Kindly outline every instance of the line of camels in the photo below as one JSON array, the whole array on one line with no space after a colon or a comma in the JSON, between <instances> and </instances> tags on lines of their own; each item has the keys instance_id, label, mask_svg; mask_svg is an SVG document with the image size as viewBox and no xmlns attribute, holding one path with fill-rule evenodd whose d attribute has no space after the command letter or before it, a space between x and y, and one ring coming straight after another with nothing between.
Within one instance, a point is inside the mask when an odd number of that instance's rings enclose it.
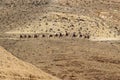
<instances>
[{"instance_id":1,"label":"line of camels","mask_svg":"<svg viewBox=\"0 0 120 80\"><path fill-rule=\"evenodd\" d=\"M57 37L59 38L64 37L70 37L75 38L76 37L89 39L90 38L89 34L83 34L85 35L73 33L71 34L67 33L63 34L61 33L57 33L55 34L20 34L20 36L18 37L23 38L36 38L43 37L41 38L50 37L48 38Z\"/></svg>"}]
</instances>

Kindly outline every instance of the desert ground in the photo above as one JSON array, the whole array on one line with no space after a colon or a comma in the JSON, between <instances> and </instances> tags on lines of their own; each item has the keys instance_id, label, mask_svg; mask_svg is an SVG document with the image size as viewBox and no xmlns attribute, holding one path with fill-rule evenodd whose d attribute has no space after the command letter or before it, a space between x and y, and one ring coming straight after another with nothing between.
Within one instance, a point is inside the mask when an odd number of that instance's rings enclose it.
<instances>
[{"instance_id":1,"label":"desert ground","mask_svg":"<svg viewBox=\"0 0 120 80\"><path fill-rule=\"evenodd\" d=\"M54 39L48 39L44 38L46 39L35 39L27 40L29 39L21 40L2 40L1 43L8 51L13 53L13 55L26 62L31 63L37 67L48 73L58 77L59 78L63 80L119 80L120 78L120 41L116 42L94 42L86 40L78 39L68 39L63 38L59 39L58 38Z\"/></svg>"},{"instance_id":2,"label":"desert ground","mask_svg":"<svg viewBox=\"0 0 120 80\"><path fill-rule=\"evenodd\" d=\"M2 47L0 47L0 80L59 80L59 79L50 75L45 73L39 69L38 69L34 66L28 63L24 62L23 61L18 59L12 55L12 54L8 52Z\"/></svg>"},{"instance_id":3,"label":"desert ground","mask_svg":"<svg viewBox=\"0 0 120 80\"><path fill-rule=\"evenodd\" d=\"M0 58L0 80L120 80L120 0L26 0L0 0Z\"/></svg>"}]
</instances>

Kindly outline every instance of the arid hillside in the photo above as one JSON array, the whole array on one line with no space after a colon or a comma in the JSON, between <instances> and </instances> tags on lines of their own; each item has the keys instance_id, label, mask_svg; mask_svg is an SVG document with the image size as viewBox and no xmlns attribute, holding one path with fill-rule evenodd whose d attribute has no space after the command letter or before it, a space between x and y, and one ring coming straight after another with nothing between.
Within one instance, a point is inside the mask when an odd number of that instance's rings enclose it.
<instances>
[{"instance_id":1,"label":"arid hillside","mask_svg":"<svg viewBox=\"0 0 120 80\"><path fill-rule=\"evenodd\" d=\"M82 39L67 39L63 38L57 39L59 38L54 39L50 38L51 39L45 38L43 39L32 39L14 40L0 40L0 45L4 46L8 51L12 52L13 55L26 62L32 63L34 65L38 68L48 73L58 77L63 80L119 80L120 78L120 42L94 42Z\"/></svg>"},{"instance_id":2,"label":"arid hillside","mask_svg":"<svg viewBox=\"0 0 120 80\"><path fill-rule=\"evenodd\" d=\"M60 80L56 78L51 76L51 75L48 74L44 72L39 69L38 69L34 66L28 63L24 62L23 61L18 59L1 47L0 48L0 80Z\"/></svg>"},{"instance_id":3,"label":"arid hillside","mask_svg":"<svg viewBox=\"0 0 120 80\"><path fill-rule=\"evenodd\" d=\"M78 36L82 35L83 36L89 36L89 38L96 39L112 39L110 38L119 39L120 37L120 12L119 5L120 3L118 1L98 0L51 0L30 0L26 2L27 1L22 0L21 2L17 1L9 1L9 3L8 3L4 1L1 2L2 5L0 7L1 12L0 13L1 18L0 19L1 23L0 24L0 28L1 34L4 33L14 34L19 33L19 34L32 33L38 33L54 35L60 33L64 35L66 34L66 32L72 35L74 34ZM15 4L13 7L12 5L15 3Z\"/></svg>"},{"instance_id":4,"label":"arid hillside","mask_svg":"<svg viewBox=\"0 0 120 80\"><path fill-rule=\"evenodd\" d=\"M120 80L120 0L0 0L0 47L0 63L0 80L58 80L56 77L63 80ZM2 49L3 46L6 50Z\"/></svg>"}]
</instances>

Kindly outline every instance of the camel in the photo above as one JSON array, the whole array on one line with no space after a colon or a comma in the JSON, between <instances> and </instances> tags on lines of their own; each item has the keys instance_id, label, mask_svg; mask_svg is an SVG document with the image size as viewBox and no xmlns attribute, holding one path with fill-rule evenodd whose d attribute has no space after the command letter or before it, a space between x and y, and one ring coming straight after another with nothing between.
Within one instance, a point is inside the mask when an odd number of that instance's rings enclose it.
<instances>
[{"instance_id":1,"label":"camel","mask_svg":"<svg viewBox=\"0 0 120 80\"><path fill-rule=\"evenodd\" d=\"M34 38L38 38L38 35L36 34L35 33Z\"/></svg>"},{"instance_id":2,"label":"camel","mask_svg":"<svg viewBox=\"0 0 120 80\"><path fill-rule=\"evenodd\" d=\"M26 34L25 36L24 34L24 38L27 38Z\"/></svg>"},{"instance_id":3,"label":"camel","mask_svg":"<svg viewBox=\"0 0 120 80\"><path fill-rule=\"evenodd\" d=\"M85 37L83 38L89 39L91 37L87 34L83 36Z\"/></svg>"},{"instance_id":4,"label":"camel","mask_svg":"<svg viewBox=\"0 0 120 80\"><path fill-rule=\"evenodd\" d=\"M74 33L73 32L72 37L76 37L78 36Z\"/></svg>"},{"instance_id":5,"label":"camel","mask_svg":"<svg viewBox=\"0 0 120 80\"><path fill-rule=\"evenodd\" d=\"M20 38L23 38L22 34L21 36L20 34Z\"/></svg>"},{"instance_id":6,"label":"camel","mask_svg":"<svg viewBox=\"0 0 120 80\"><path fill-rule=\"evenodd\" d=\"M31 38L31 35L28 35L28 38Z\"/></svg>"},{"instance_id":7,"label":"camel","mask_svg":"<svg viewBox=\"0 0 120 80\"><path fill-rule=\"evenodd\" d=\"M43 35L42 33L42 37L45 37L44 33Z\"/></svg>"},{"instance_id":8,"label":"camel","mask_svg":"<svg viewBox=\"0 0 120 80\"><path fill-rule=\"evenodd\" d=\"M56 37L60 36L56 33L55 36Z\"/></svg>"},{"instance_id":9,"label":"camel","mask_svg":"<svg viewBox=\"0 0 120 80\"><path fill-rule=\"evenodd\" d=\"M69 36L69 33L67 32L66 31L65 36Z\"/></svg>"},{"instance_id":10,"label":"camel","mask_svg":"<svg viewBox=\"0 0 120 80\"><path fill-rule=\"evenodd\" d=\"M80 34L79 37L82 38L83 36L84 35Z\"/></svg>"},{"instance_id":11,"label":"camel","mask_svg":"<svg viewBox=\"0 0 120 80\"><path fill-rule=\"evenodd\" d=\"M59 37L63 37L63 34L61 33L59 33Z\"/></svg>"},{"instance_id":12,"label":"camel","mask_svg":"<svg viewBox=\"0 0 120 80\"><path fill-rule=\"evenodd\" d=\"M50 33L49 37L53 37L52 33L51 35Z\"/></svg>"}]
</instances>

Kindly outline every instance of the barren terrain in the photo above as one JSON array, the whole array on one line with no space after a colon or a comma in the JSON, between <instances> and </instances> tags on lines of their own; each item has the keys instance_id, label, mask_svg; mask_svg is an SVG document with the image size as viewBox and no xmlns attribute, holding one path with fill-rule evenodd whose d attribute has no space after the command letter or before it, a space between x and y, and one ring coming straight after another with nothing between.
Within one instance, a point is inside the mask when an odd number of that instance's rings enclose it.
<instances>
[{"instance_id":1,"label":"barren terrain","mask_svg":"<svg viewBox=\"0 0 120 80\"><path fill-rule=\"evenodd\" d=\"M0 80L60 80L56 78L51 76L51 75L45 73L39 69L38 69L34 66L28 63L22 61L13 56L11 53L7 52L4 48L0 47Z\"/></svg>"},{"instance_id":2,"label":"barren terrain","mask_svg":"<svg viewBox=\"0 0 120 80\"><path fill-rule=\"evenodd\" d=\"M21 40L5 40L1 41L2 46L3 46L9 51L13 53L13 55L24 61L31 63L37 67L41 69L46 72L58 77L64 80L119 80L120 78L120 42L92 42L87 40L77 39L67 39L63 38L59 39L58 38L54 39L43 38L45 39L35 39L27 40L29 39Z\"/></svg>"},{"instance_id":3,"label":"barren terrain","mask_svg":"<svg viewBox=\"0 0 120 80\"><path fill-rule=\"evenodd\" d=\"M9 80L58 80L57 78L64 80L120 80L120 0L0 0L0 47L0 61L0 79ZM2 48L3 46L7 51ZM9 51L10 53L6 52ZM14 69L11 68L16 68ZM30 77L35 77L33 78Z\"/></svg>"},{"instance_id":4,"label":"barren terrain","mask_svg":"<svg viewBox=\"0 0 120 80\"><path fill-rule=\"evenodd\" d=\"M42 0L38 0L32 1L34 0L29 0L28 2L24 1L18 2L20 1L11 1L7 2L7 0L5 1L1 1L1 11L0 13L1 17L0 21L1 20L0 26L1 34L3 33L12 34L21 34L36 33L47 34L52 35L62 33L60 34L64 34L69 33L70 35L74 34L80 36L78 35L86 36L90 36L88 37L93 39L97 38L102 38L102 39L106 38L111 39L109 38L119 39L120 37L120 10L119 6L120 2L116 1L100 0L68 0L58 0L54 1Z\"/></svg>"}]
</instances>

